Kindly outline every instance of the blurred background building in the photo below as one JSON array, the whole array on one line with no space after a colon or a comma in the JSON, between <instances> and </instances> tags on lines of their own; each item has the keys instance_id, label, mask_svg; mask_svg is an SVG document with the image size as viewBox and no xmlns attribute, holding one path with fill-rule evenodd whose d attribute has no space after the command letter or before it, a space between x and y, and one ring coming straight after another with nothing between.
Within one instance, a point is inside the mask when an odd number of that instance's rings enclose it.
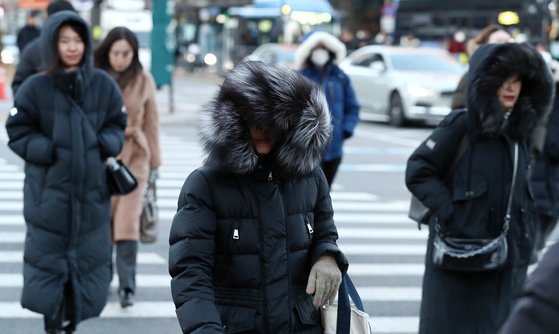
<instances>
[{"instance_id":1,"label":"blurred background building","mask_svg":"<svg viewBox=\"0 0 559 334\"><path fill-rule=\"evenodd\" d=\"M473 37L477 32L490 23L499 23L510 28L517 40L531 41L536 39L548 42L554 56L559 57L559 49L556 45L559 28L557 17L557 0L310 0L71 0L73 4L92 25L94 39L99 41L113 26L126 25L138 34L142 48L142 61L146 67L151 69L159 86L168 83L168 74L175 66L190 72L210 68L216 71L226 71L263 44L297 44L305 33L313 29L327 30L340 37L350 50L371 44L400 44L449 48L456 32L460 31L464 40ZM0 0L0 30L5 56L3 62L17 62L17 52L12 47L14 37L32 11L38 13L36 22L40 25L44 19L43 11L51 0Z\"/></svg>"}]
</instances>

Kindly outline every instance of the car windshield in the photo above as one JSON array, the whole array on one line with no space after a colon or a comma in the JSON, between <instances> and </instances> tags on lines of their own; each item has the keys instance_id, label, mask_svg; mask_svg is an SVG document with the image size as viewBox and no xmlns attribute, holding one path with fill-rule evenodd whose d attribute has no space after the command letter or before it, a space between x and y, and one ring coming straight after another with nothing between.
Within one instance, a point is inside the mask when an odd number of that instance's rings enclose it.
<instances>
[{"instance_id":1,"label":"car windshield","mask_svg":"<svg viewBox=\"0 0 559 334\"><path fill-rule=\"evenodd\" d=\"M390 57L392 65L396 70L405 71L414 71L437 72L451 72L462 73L464 68L457 62L455 62L440 56L423 54L392 54Z\"/></svg>"}]
</instances>

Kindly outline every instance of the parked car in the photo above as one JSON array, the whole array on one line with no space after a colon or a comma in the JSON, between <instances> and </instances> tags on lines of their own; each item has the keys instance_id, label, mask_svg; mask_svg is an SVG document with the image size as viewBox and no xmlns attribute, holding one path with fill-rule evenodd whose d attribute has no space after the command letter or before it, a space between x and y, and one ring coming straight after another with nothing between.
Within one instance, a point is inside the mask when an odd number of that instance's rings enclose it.
<instances>
[{"instance_id":1,"label":"parked car","mask_svg":"<svg viewBox=\"0 0 559 334\"><path fill-rule=\"evenodd\" d=\"M350 78L359 102L362 107L360 117L365 120L386 121L396 126L402 126L412 122L439 123L450 111L450 101L458 83L466 68L445 50L432 48L415 48L373 45L363 47L353 52L342 61L340 66Z\"/></svg>"},{"instance_id":2,"label":"parked car","mask_svg":"<svg viewBox=\"0 0 559 334\"><path fill-rule=\"evenodd\" d=\"M16 44L17 36L15 35L2 35L2 43L3 47L0 53L0 59L3 64L10 65L16 65L19 61L19 49Z\"/></svg>"},{"instance_id":3,"label":"parked car","mask_svg":"<svg viewBox=\"0 0 559 334\"><path fill-rule=\"evenodd\" d=\"M257 60L262 61L266 63L277 65L281 65L286 66L293 69L295 68L295 52L298 46L299 45L291 45L272 43L266 43L258 47L250 54L245 59L252 60Z\"/></svg>"}]
</instances>

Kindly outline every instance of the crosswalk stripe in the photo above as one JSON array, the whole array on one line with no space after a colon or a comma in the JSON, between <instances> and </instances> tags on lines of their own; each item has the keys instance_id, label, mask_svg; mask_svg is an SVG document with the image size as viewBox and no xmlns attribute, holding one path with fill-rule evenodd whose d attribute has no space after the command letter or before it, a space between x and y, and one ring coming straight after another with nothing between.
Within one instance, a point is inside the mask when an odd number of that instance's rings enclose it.
<instances>
[{"instance_id":1,"label":"crosswalk stripe","mask_svg":"<svg viewBox=\"0 0 559 334\"><path fill-rule=\"evenodd\" d=\"M100 318L172 318L176 317L174 304L170 301L147 302L141 301L136 301L133 307L122 309L118 302L108 302L102 312ZM43 318L41 314L22 308L19 302L0 302L0 318L8 319L13 318Z\"/></svg>"},{"instance_id":2,"label":"crosswalk stripe","mask_svg":"<svg viewBox=\"0 0 559 334\"><path fill-rule=\"evenodd\" d=\"M388 263L376 264L358 263L350 262L349 268L348 270L351 277L364 276L417 276L419 277L423 275L425 266L422 264L398 264Z\"/></svg>"},{"instance_id":3,"label":"crosswalk stripe","mask_svg":"<svg viewBox=\"0 0 559 334\"><path fill-rule=\"evenodd\" d=\"M21 190L6 190L2 189L1 191L0 189L0 199L3 200L8 200L6 199L15 200L22 200L23 198L23 191Z\"/></svg>"},{"instance_id":4,"label":"crosswalk stripe","mask_svg":"<svg viewBox=\"0 0 559 334\"><path fill-rule=\"evenodd\" d=\"M375 245L367 244L346 244L339 242L339 248L347 255L383 255L414 256L416 255L425 256L426 248L425 244L418 245L400 244L402 245L388 244L379 244Z\"/></svg>"},{"instance_id":5,"label":"crosswalk stripe","mask_svg":"<svg viewBox=\"0 0 559 334\"><path fill-rule=\"evenodd\" d=\"M11 171L9 172L0 172L0 181L1 179L3 183L4 181L5 180L19 180L23 181L24 177L24 173L20 172Z\"/></svg>"},{"instance_id":6,"label":"crosswalk stripe","mask_svg":"<svg viewBox=\"0 0 559 334\"><path fill-rule=\"evenodd\" d=\"M417 333L419 326L419 317L404 317L400 316L390 317L380 317L372 316L369 321L371 325L373 333Z\"/></svg>"},{"instance_id":7,"label":"crosswalk stripe","mask_svg":"<svg viewBox=\"0 0 559 334\"><path fill-rule=\"evenodd\" d=\"M150 302L136 301L133 307L122 309L118 302L108 302L101 314L100 318L175 318L176 316L174 303L170 301L156 301ZM419 324L419 317L376 317L371 315L369 322L374 333L412 333L416 332ZM0 302L0 318L6 319L21 318L42 318L42 315L23 308L21 306L19 302Z\"/></svg>"},{"instance_id":8,"label":"crosswalk stripe","mask_svg":"<svg viewBox=\"0 0 559 334\"><path fill-rule=\"evenodd\" d=\"M160 256L159 254L151 252L138 252L137 263L140 264L167 264L167 260ZM0 263L21 263L23 260L23 251L0 251Z\"/></svg>"},{"instance_id":9,"label":"crosswalk stripe","mask_svg":"<svg viewBox=\"0 0 559 334\"><path fill-rule=\"evenodd\" d=\"M9 226L13 226L23 225L25 224L23 216L21 214L15 215L2 214L1 216L0 214L0 225Z\"/></svg>"},{"instance_id":10,"label":"crosswalk stripe","mask_svg":"<svg viewBox=\"0 0 559 334\"><path fill-rule=\"evenodd\" d=\"M18 166L12 165L6 165L2 164L1 166L0 164L0 172L15 172L20 171L20 168Z\"/></svg>"},{"instance_id":11,"label":"crosswalk stripe","mask_svg":"<svg viewBox=\"0 0 559 334\"><path fill-rule=\"evenodd\" d=\"M339 227L345 223L370 224L375 222L394 223L404 223L417 230L416 223L411 220L406 214L400 213L395 214L393 213L387 214L365 213L354 213L338 212L334 211L334 220Z\"/></svg>"}]
</instances>

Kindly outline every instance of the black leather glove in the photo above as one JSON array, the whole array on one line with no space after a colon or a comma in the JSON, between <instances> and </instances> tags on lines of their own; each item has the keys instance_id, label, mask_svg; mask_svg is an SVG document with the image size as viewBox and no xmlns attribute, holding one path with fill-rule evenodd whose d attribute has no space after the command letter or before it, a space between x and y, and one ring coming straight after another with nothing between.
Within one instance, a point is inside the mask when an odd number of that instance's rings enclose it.
<instances>
[{"instance_id":1,"label":"black leather glove","mask_svg":"<svg viewBox=\"0 0 559 334\"><path fill-rule=\"evenodd\" d=\"M344 140L349 138L352 137L353 133L344 130L343 133L343 138Z\"/></svg>"},{"instance_id":2,"label":"black leather glove","mask_svg":"<svg viewBox=\"0 0 559 334\"><path fill-rule=\"evenodd\" d=\"M321 307L327 303L333 301L336 296L339 286L342 280L342 275L334 257L330 255L321 255L311 269L306 290L307 294L314 294L313 302L314 306L318 308Z\"/></svg>"}]
</instances>

